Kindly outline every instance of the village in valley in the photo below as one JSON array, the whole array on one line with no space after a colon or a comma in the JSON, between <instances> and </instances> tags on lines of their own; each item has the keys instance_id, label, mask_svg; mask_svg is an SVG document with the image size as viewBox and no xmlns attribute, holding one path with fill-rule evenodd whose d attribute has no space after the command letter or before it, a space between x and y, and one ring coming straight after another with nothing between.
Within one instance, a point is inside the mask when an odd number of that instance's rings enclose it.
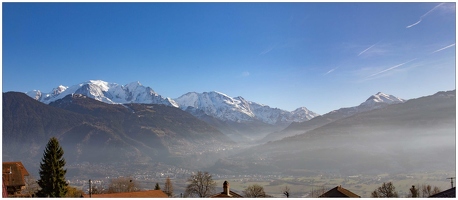
<instances>
[{"instance_id":1,"label":"village in valley","mask_svg":"<svg viewBox=\"0 0 458 200\"><path fill-rule=\"evenodd\" d=\"M334 174L324 174L313 177L300 177L280 175L264 175L260 174L236 175L210 174L215 184L214 188L215 195L219 195L218 191L225 181L231 184L233 197L229 192L229 197L240 198L245 196L247 188L254 186L260 186L263 190L263 195L256 197L295 198L340 197L373 197L370 193L381 184L390 183L396 185L397 197L412 197L411 188L416 185L420 189L425 186L417 183L419 179L434 185L439 185L443 188L447 188L449 180L453 184L454 177L448 178L452 173L440 172L436 174L421 173L401 175L392 175L384 174L377 176L365 176L361 175L345 176ZM117 172L111 167L84 163L85 168L102 170L106 173L112 173L111 176L92 178L88 176L81 178L70 178L66 181L68 185L76 190L76 196L92 197L111 197L115 198L130 197L184 198L189 178L197 173L193 171L166 165L155 165L156 170L146 171L134 168L126 168ZM3 162L3 197L34 197L37 190L35 180L20 162ZM118 192L108 191L109 186L113 180L127 180L135 182L135 189L118 190ZM430 187L428 192L436 197L453 197L455 193L455 186L451 184L451 189L446 189L442 191L434 191ZM164 193L156 191L149 193L158 183L161 188L168 181L173 184L173 193L169 196ZM418 197L426 196L418 190ZM288 192L288 196L285 195L285 188ZM338 186L332 189L332 185Z\"/></svg>"}]
</instances>

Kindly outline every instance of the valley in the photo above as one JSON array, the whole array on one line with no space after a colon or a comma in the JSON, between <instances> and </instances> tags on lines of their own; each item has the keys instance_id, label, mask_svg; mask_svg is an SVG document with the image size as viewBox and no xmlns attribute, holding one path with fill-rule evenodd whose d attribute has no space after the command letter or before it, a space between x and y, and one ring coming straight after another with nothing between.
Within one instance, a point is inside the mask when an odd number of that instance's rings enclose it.
<instances>
[{"instance_id":1,"label":"valley","mask_svg":"<svg viewBox=\"0 0 458 200\"><path fill-rule=\"evenodd\" d=\"M119 177L130 177L138 182L143 189L152 188L155 183L163 183L166 177L171 177L176 187L176 195L184 191L187 178L197 171L209 171L219 185L225 180L230 181L233 189L241 193L249 184L261 184L268 194L277 197L282 197L281 187L291 187L291 197L312 197L311 193L341 185L365 198L383 182L392 181L401 195L407 194L408 188L413 184L431 184L446 189L448 184L446 178L455 176L456 158L455 128L456 100L455 91L446 91L415 99L405 100L381 93L372 96L358 106L339 109L323 115L306 118L302 115L296 119L290 118L293 114L244 100L240 97L232 98L220 93L194 94L194 104L188 99L183 107L183 101L173 104L135 103L107 103L107 98L91 98L82 94L70 94L47 104L38 101L23 93L11 92L3 93L3 161L20 160L33 176L37 178L41 153L49 136L56 136L61 140L67 163L67 179L73 185L84 189L89 179L102 186L106 185L111 179ZM263 109L261 114L252 111L251 105L256 105L253 110ZM243 116L238 120L234 120L236 116ZM289 121L289 126L283 123Z\"/></svg>"}]
</instances>

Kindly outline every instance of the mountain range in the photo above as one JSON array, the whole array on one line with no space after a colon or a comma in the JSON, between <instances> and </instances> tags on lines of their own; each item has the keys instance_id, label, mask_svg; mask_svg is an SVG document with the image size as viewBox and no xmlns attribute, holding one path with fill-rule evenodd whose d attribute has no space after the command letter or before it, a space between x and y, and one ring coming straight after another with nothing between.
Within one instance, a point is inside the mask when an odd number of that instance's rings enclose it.
<instances>
[{"instance_id":1,"label":"mountain range","mask_svg":"<svg viewBox=\"0 0 458 200\"><path fill-rule=\"evenodd\" d=\"M29 96L41 102L48 104L64 97L70 94L81 94L99 101L111 104L141 103L156 104L161 104L179 108L189 113L215 127L236 142L248 142L248 143L265 138L279 139L291 135L292 132L278 134L278 131L282 130L291 124L294 126L308 121L320 115L309 110L305 107L301 107L291 112L277 108L272 108L268 106L247 100L242 97L231 97L223 93L214 91L201 93L191 92L185 94L175 99L170 98L166 98L156 93L152 88L143 86L140 82L133 82L125 85L121 85L114 83L110 83L100 80L90 80L70 87L61 85L53 89L48 93L43 93L39 90L35 90L25 93ZM379 93L372 96L358 107L346 108L335 111L334 116L345 117L356 113L370 110L380 108L386 105L403 102L402 99L389 95ZM260 141L270 140L272 139L265 139Z\"/></svg>"},{"instance_id":2,"label":"mountain range","mask_svg":"<svg viewBox=\"0 0 458 200\"><path fill-rule=\"evenodd\" d=\"M209 171L234 174L247 173L267 173L304 174L320 171L345 174L363 173L378 173L390 171L404 171L408 168L423 169L444 169L451 163L438 160L436 154L453 161L455 129L455 91L442 92L417 99L404 100L381 92L371 96L358 106L338 109L320 116L303 107L291 112L246 100L242 97L230 97L220 92L188 93L177 98L165 98L137 82L121 85L99 81L89 81L70 87L60 86L45 94L37 90L25 93L13 92L3 93L3 160L20 160L37 168L41 154L48 139L53 136L57 137L66 151L67 163L152 163L157 162L194 169L206 167Z\"/></svg>"},{"instance_id":3,"label":"mountain range","mask_svg":"<svg viewBox=\"0 0 458 200\"><path fill-rule=\"evenodd\" d=\"M71 86L70 87L61 85L53 89L48 93L43 93L39 90L33 90L26 93L29 96L41 102L48 104L64 97L70 94L81 94L94 99L107 103L112 104L141 103L162 104L174 107L179 107L171 98L165 98L158 94L152 89L150 87L146 87L137 82L133 82L125 85L121 85L114 83L110 83L100 80L91 80Z\"/></svg>"},{"instance_id":4,"label":"mountain range","mask_svg":"<svg viewBox=\"0 0 458 200\"><path fill-rule=\"evenodd\" d=\"M308 120L318 115L304 107L296 109L295 111L291 112L245 100L241 97L233 98L219 92L209 92L199 93L191 92L174 99L163 97L155 92L152 88L143 86L140 82L134 82L124 85L120 85L116 83L110 83L100 80L90 80L70 87L61 85L53 89L48 93L43 93L39 90L33 90L26 93L29 96L41 102L48 104L64 97L70 94L81 94L94 99L107 103L114 104L137 103L162 104L174 107L178 107L185 111L189 107L201 110L208 115L224 121L243 122L258 120L270 124L298 122Z\"/></svg>"}]
</instances>

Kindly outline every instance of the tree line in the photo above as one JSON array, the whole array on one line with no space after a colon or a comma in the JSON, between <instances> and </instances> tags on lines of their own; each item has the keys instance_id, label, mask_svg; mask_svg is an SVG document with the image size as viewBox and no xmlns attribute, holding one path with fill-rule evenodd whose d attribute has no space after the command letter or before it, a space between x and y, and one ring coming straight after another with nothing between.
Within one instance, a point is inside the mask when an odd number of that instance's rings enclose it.
<instances>
[{"instance_id":1,"label":"tree line","mask_svg":"<svg viewBox=\"0 0 458 200\"><path fill-rule=\"evenodd\" d=\"M441 189L438 187L425 184L421 185L421 186L417 184L417 186L413 185L412 186L409 190L409 195L408 193L407 198L415 198L419 197L424 198L429 197L433 195L441 192ZM399 196L392 182L387 182L389 183L384 183L379 187L371 193L371 197L374 198L395 198L399 197Z\"/></svg>"}]
</instances>

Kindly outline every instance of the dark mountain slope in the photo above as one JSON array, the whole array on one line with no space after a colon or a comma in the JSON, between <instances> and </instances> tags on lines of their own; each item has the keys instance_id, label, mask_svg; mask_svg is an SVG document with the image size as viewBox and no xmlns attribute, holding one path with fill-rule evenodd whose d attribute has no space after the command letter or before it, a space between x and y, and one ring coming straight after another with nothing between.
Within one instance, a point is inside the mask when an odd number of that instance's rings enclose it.
<instances>
[{"instance_id":1,"label":"dark mountain slope","mask_svg":"<svg viewBox=\"0 0 458 200\"><path fill-rule=\"evenodd\" d=\"M284 172L326 172L346 174L370 174L419 171L424 170L455 170L455 164L456 100L455 91L441 92L434 95L411 100L401 104L391 105L381 109L362 113L338 120L302 134L251 148L224 161L217 162L216 167L220 169L228 169L232 171L247 172L256 167L258 173L263 171L267 173Z\"/></svg>"},{"instance_id":2,"label":"dark mountain slope","mask_svg":"<svg viewBox=\"0 0 458 200\"><path fill-rule=\"evenodd\" d=\"M67 110L97 117L109 124L114 125L116 129L123 130L128 136L133 136L138 133L142 129L151 130L158 135L164 135L182 137L191 140L202 140L200 139L224 141L232 143L226 136L222 134L216 129L188 113L176 108L159 104L108 104L80 95L69 95L64 98L48 104L51 106L62 108Z\"/></svg>"},{"instance_id":3,"label":"dark mountain slope","mask_svg":"<svg viewBox=\"0 0 458 200\"><path fill-rule=\"evenodd\" d=\"M169 158L173 156L173 164L185 162L184 158L176 155L199 155L204 152L215 151L220 148L227 148L234 143L219 131L189 114L179 109L162 105L144 104L131 104L127 105L113 104L108 104L80 95L71 95L47 105L34 100L22 93L9 92L3 94L3 160L21 160L37 167L44 147L50 137L55 136L60 140L65 152L67 163L79 163L87 161L93 163L112 163L121 162L125 163L144 162L170 162Z\"/></svg>"},{"instance_id":4,"label":"dark mountain slope","mask_svg":"<svg viewBox=\"0 0 458 200\"><path fill-rule=\"evenodd\" d=\"M10 148L8 148L9 144L16 143L32 142L39 144L45 142L45 144L51 135L60 135L60 134L86 122L95 121L95 119L89 116L84 116L57 108L50 107L47 105L32 99L23 93L15 92L10 92L6 93L3 93L3 125L2 129L3 149L3 156L9 152Z\"/></svg>"}]
</instances>

